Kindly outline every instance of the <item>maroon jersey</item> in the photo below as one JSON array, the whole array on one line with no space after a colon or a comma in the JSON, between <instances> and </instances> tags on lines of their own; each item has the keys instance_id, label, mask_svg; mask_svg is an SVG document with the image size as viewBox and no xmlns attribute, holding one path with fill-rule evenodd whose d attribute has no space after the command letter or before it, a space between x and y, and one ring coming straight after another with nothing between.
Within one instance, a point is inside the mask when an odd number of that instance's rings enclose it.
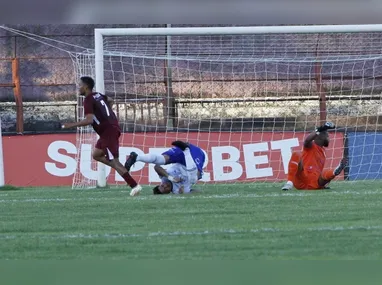
<instances>
[{"instance_id":1,"label":"maroon jersey","mask_svg":"<svg viewBox=\"0 0 382 285\"><path fill-rule=\"evenodd\" d=\"M93 122L92 126L96 133L100 136L108 130L112 128L120 131L119 123L115 114L109 105L107 101L107 97L99 93L94 93L85 97L84 102L84 112L85 116L88 114L93 114Z\"/></svg>"}]
</instances>

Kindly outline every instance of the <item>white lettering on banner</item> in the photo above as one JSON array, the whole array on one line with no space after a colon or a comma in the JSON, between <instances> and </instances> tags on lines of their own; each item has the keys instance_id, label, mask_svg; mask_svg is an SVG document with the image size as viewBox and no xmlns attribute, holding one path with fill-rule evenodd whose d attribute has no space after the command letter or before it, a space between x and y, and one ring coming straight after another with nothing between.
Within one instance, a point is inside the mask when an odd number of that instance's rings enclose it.
<instances>
[{"instance_id":1,"label":"white lettering on banner","mask_svg":"<svg viewBox=\"0 0 382 285\"><path fill-rule=\"evenodd\" d=\"M243 145L244 159L246 171L246 178L253 178L266 177L273 176L273 171L271 167L263 168L257 168L257 165L261 164L265 164L269 163L267 155L256 156L254 153L268 151L268 143L264 143L248 144Z\"/></svg>"},{"instance_id":2,"label":"white lettering on banner","mask_svg":"<svg viewBox=\"0 0 382 285\"><path fill-rule=\"evenodd\" d=\"M129 156L131 152L135 152L139 155L142 155L143 153L144 152L140 149L133 147L120 147L119 150L119 161L124 165L128 156ZM132 168L131 167L130 173L131 173L142 170L144 168L145 164L142 162L136 162ZM124 181L124 180L116 171L115 174L115 181L120 182Z\"/></svg>"},{"instance_id":3,"label":"white lettering on banner","mask_svg":"<svg viewBox=\"0 0 382 285\"><path fill-rule=\"evenodd\" d=\"M240 151L236 147L230 146L221 146L217 147L212 147L211 149L214 180L217 181L221 181L234 180L239 178L243 174L243 169L242 165L238 162L240 158ZM224 167L230 167L232 171L228 172L224 172ZM229 159L223 159L223 154L229 154Z\"/></svg>"},{"instance_id":4,"label":"white lettering on banner","mask_svg":"<svg viewBox=\"0 0 382 285\"><path fill-rule=\"evenodd\" d=\"M276 141L271 141L271 149L274 150L280 150L281 152L281 158L283 165L285 175L286 174L288 174L288 165L291 158L292 153L292 149L293 147L297 147L299 146L299 142L297 138L291 138L293 139L288 139Z\"/></svg>"},{"instance_id":5,"label":"white lettering on banner","mask_svg":"<svg viewBox=\"0 0 382 285\"><path fill-rule=\"evenodd\" d=\"M88 179L95 180L97 180L98 175L97 172L97 164L92 158L92 148L91 144L82 144L81 146L80 159L80 171L83 176ZM111 170L110 167L105 167L105 172L107 177L109 175Z\"/></svg>"},{"instance_id":6,"label":"white lettering on banner","mask_svg":"<svg viewBox=\"0 0 382 285\"><path fill-rule=\"evenodd\" d=\"M46 171L52 175L60 177L64 177L72 175L75 173L77 164L75 158L64 154L60 154L59 150L65 150L69 154L76 154L77 150L75 145L69 142L65 141L53 141L48 147L47 151L48 155L51 159L55 161L55 162L45 162L45 167ZM58 167L56 162L66 165L62 168Z\"/></svg>"},{"instance_id":7,"label":"white lettering on banner","mask_svg":"<svg viewBox=\"0 0 382 285\"><path fill-rule=\"evenodd\" d=\"M269 155L255 155L259 152L265 152L270 153L280 150L284 173L287 174L288 170L288 165L292 152L293 148L299 146L299 142L297 138L274 141L270 141L270 145L266 142L242 145L243 158L239 148L232 146L212 146L210 151L213 174L213 179L210 173L205 172L202 181L227 181L239 179L246 172L246 179L266 177L272 177L274 169L270 166ZM53 141L48 147L47 152L49 157L52 161L45 162L45 169L49 174L60 177L65 177L73 175L76 171L77 165L75 158L71 156L77 153L76 146L69 141ZM92 153L91 144L82 144L80 152L79 170L84 177L95 180L97 179L96 163L92 158ZM123 165L130 152L135 151L139 155L144 153L141 149L134 147L120 147L120 160ZM148 164L148 182L161 182L154 169L154 165ZM146 165L142 162L137 162L131 170L131 172L137 172L142 170ZM161 154L169 148L150 148L149 153ZM123 179L117 172L113 181L122 183ZM207 152L203 150L206 156L204 167L207 167L209 160ZM111 173L110 167L106 167L106 176ZM59 162L65 167L58 167ZM229 158L223 158L226 153ZM265 167L258 167L263 164ZM273 167L276 166L272 163ZM60 152L65 152L66 154Z\"/></svg>"}]
</instances>

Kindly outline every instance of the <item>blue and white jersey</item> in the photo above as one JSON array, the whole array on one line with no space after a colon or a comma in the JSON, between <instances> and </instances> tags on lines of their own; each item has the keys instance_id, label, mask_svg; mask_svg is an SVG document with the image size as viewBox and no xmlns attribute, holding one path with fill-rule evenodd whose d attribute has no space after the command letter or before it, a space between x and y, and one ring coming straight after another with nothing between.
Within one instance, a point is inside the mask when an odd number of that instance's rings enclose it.
<instances>
[{"instance_id":1,"label":"blue and white jersey","mask_svg":"<svg viewBox=\"0 0 382 285\"><path fill-rule=\"evenodd\" d=\"M193 160L196 165L197 168L200 173L200 177L197 179L201 179L203 174L203 168L205 161L205 155L202 149L192 144L189 144L189 149Z\"/></svg>"},{"instance_id":2,"label":"blue and white jersey","mask_svg":"<svg viewBox=\"0 0 382 285\"><path fill-rule=\"evenodd\" d=\"M198 180L202 178L203 172L203 168L205 161L205 155L202 149L192 144L188 144L189 147L184 151L178 147L174 147L163 153L162 155L166 155L170 158L168 164L178 163L185 166L186 170L191 172L195 170L199 171L200 175L199 174Z\"/></svg>"},{"instance_id":3,"label":"blue and white jersey","mask_svg":"<svg viewBox=\"0 0 382 285\"><path fill-rule=\"evenodd\" d=\"M181 182L173 183L172 182L173 186L172 193L177 194L179 194L181 189L183 189L183 193L190 193L193 185L197 182L198 179L197 174L197 170L192 171L188 171L185 166L179 163L173 163L166 171L167 173L175 178L181 178L182 180ZM161 177L162 182L166 182L169 180L165 177Z\"/></svg>"}]
</instances>

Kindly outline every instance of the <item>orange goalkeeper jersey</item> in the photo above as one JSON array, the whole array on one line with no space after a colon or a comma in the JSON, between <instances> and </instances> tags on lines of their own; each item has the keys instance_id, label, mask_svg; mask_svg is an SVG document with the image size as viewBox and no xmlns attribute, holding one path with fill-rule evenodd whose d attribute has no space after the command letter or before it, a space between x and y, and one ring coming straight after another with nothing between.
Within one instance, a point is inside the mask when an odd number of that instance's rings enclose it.
<instances>
[{"instance_id":1,"label":"orange goalkeeper jersey","mask_svg":"<svg viewBox=\"0 0 382 285\"><path fill-rule=\"evenodd\" d=\"M312 146L308 148L304 146L302 153L302 162L304 170L311 173L315 173L317 174L322 172L324 168L326 157L324 147L319 146L314 142L312 142Z\"/></svg>"}]
</instances>

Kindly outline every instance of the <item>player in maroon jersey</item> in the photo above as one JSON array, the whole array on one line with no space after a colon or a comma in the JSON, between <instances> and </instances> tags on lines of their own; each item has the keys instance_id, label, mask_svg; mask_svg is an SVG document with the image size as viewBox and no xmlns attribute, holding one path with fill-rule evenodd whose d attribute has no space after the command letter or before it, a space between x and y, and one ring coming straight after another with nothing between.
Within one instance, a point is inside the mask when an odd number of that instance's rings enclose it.
<instances>
[{"instance_id":1,"label":"player in maroon jersey","mask_svg":"<svg viewBox=\"0 0 382 285\"><path fill-rule=\"evenodd\" d=\"M127 170L119 161L119 139L121 132L117 118L111 107L113 103L112 99L102 94L93 91L95 83L91 77L81 77L80 95L85 95L84 104L84 110L85 118L79 122L62 124L63 129L92 125L94 130L100 137L93 151L93 159L111 167L117 171L122 176L126 182L132 189L132 191L135 195L141 191L142 187L136 183Z\"/></svg>"}]
</instances>

